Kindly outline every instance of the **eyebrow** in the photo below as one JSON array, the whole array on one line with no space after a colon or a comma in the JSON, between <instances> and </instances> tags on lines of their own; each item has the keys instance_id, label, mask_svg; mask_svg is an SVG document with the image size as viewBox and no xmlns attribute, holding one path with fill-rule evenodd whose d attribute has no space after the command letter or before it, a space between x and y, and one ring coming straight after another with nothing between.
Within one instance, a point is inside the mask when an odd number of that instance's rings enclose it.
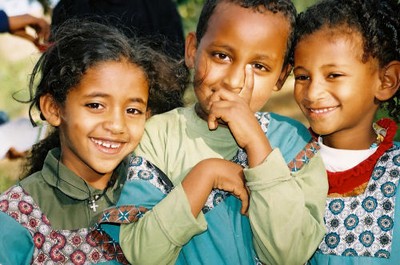
<instances>
[{"instance_id":1,"label":"eyebrow","mask_svg":"<svg viewBox=\"0 0 400 265\"><path fill-rule=\"evenodd\" d=\"M92 93L87 94L83 97L88 98L92 98L96 97L105 98L109 98L110 96L109 94L98 92L94 92ZM140 97L131 97L127 99L131 102L135 102L139 103L146 104L148 103Z\"/></svg>"},{"instance_id":2,"label":"eyebrow","mask_svg":"<svg viewBox=\"0 0 400 265\"><path fill-rule=\"evenodd\" d=\"M351 65L348 64L325 64L319 67L319 69L321 69L333 67L346 67ZM298 69L302 69L306 70L308 69L301 65L299 66L297 66L292 69L294 70Z\"/></svg>"},{"instance_id":3,"label":"eyebrow","mask_svg":"<svg viewBox=\"0 0 400 265\"><path fill-rule=\"evenodd\" d=\"M255 54L254 59L255 60L266 60L271 61L275 58L264 54ZM227 45L221 45L217 43L212 43L212 47L213 46L216 48L220 48L225 49L232 53L234 52L234 49L231 49L233 48Z\"/></svg>"}]
</instances>

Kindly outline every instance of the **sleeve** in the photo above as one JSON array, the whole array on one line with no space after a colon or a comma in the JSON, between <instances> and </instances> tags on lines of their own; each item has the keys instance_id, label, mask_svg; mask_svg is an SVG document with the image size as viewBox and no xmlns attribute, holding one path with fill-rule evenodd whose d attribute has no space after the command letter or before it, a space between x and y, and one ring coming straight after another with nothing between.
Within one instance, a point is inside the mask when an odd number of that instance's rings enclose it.
<instances>
[{"instance_id":1,"label":"sleeve","mask_svg":"<svg viewBox=\"0 0 400 265\"><path fill-rule=\"evenodd\" d=\"M0 33L5 33L9 31L9 23L7 14L4 12L6 11L0 10Z\"/></svg>"},{"instance_id":2,"label":"sleeve","mask_svg":"<svg viewBox=\"0 0 400 265\"><path fill-rule=\"evenodd\" d=\"M121 225L119 238L121 247L128 261L134 264L174 264L178 256L182 246L188 242L193 236L202 232L207 228L205 219L202 213L196 218L193 217L186 195L181 185L176 186L172 191L167 194L163 193L161 189L150 183L148 179L154 181L154 177L150 171L146 172L139 170L138 173L139 177L128 181L125 185L118 204L130 204L143 206L149 209L138 221L129 224ZM158 180L153 183L161 183ZM148 180L141 179L141 177Z\"/></svg>"},{"instance_id":3,"label":"sleeve","mask_svg":"<svg viewBox=\"0 0 400 265\"><path fill-rule=\"evenodd\" d=\"M247 184L251 192L250 200L249 217L254 235L253 239L256 251L261 261L267 264L303 264L310 258L317 248L325 233L325 227L323 219L328 185L325 167L318 152L297 172L290 171L279 149L275 148L262 165L249 169L245 169Z\"/></svg>"},{"instance_id":4,"label":"sleeve","mask_svg":"<svg viewBox=\"0 0 400 265\"><path fill-rule=\"evenodd\" d=\"M0 212L0 222L1 226L0 241L0 264L31 264L34 248L33 240L28 230L22 226L11 217L4 212Z\"/></svg>"}]
</instances>

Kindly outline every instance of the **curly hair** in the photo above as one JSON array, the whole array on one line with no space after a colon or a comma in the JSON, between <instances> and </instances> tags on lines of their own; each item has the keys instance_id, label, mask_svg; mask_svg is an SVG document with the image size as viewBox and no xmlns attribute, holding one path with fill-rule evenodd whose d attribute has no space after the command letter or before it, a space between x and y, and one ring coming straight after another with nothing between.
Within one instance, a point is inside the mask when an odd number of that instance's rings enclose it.
<instances>
[{"instance_id":1,"label":"curly hair","mask_svg":"<svg viewBox=\"0 0 400 265\"><path fill-rule=\"evenodd\" d=\"M196 30L196 36L198 44L202 38L205 34L208 28L208 23L216 7L221 3L231 3L245 8L249 8L254 10L258 12L264 12L264 10L268 10L274 13L282 13L289 23L290 27L290 32L287 44L287 49L284 64L288 63L289 56L293 41L294 36L294 32L296 21L297 12L295 7L291 0L206 0L203 6L198 22Z\"/></svg>"},{"instance_id":2,"label":"curly hair","mask_svg":"<svg viewBox=\"0 0 400 265\"><path fill-rule=\"evenodd\" d=\"M183 62L172 58L151 48L147 40L138 38L128 38L116 28L88 20L71 19L62 24L54 34L53 43L42 55L34 67L29 81L30 101L29 115L33 124L32 111L35 106L40 111L40 98L48 93L61 106L65 103L68 93L80 83L87 70L103 62L112 61L126 61L140 67L146 76L149 84L149 92L148 109L152 115L162 113L183 105L183 94L189 80L189 72ZM24 176L28 176L42 168L47 152L51 149L60 145L58 128L54 129L45 139L33 146L31 153L26 160Z\"/></svg>"},{"instance_id":3,"label":"curly hair","mask_svg":"<svg viewBox=\"0 0 400 265\"><path fill-rule=\"evenodd\" d=\"M293 47L303 38L317 31L323 27L327 27L332 28L345 26L360 33L362 37L364 50L363 57L363 61L371 57L377 59L380 67L384 67L392 61L400 61L400 18L399 20L400 6L398 0L323 0L298 15L295 33L295 43ZM400 121L400 89L398 89L395 95L387 101L381 103L380 107L386 110L391 117L398 122ZM291 54L291 63L293 63L293 48Z\"/></svg>"}]
</instances>

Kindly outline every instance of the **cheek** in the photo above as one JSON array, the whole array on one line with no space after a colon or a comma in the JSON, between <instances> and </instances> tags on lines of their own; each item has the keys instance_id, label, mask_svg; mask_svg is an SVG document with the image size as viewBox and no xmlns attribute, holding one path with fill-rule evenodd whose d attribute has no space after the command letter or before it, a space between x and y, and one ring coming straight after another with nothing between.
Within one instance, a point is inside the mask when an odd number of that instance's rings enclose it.
<instances>
[{"instance_id":1,"label":"cheek","mask_svg":"<svg viewBox=\"0 0 400 265\"><path fill-rule=\"evenodd\" d=\"M267 102L270 97L271 93L271 91L266 91L263 93L253 93L252 98L250 103L250 107L253 112L256 112L261 110Z\"/></svg>"},{"instance_id":2,"label":"cheek","mask_svg":"<svg viewBox=\"0 0 400 265\"><path fill-rule=\"evenodd\" d=\"M301 87L297 85L297 87L295 84L294 89L294 93L293 91L295 100L298 104L302 101L303 97L303 92L301 88L299 88Z\"/></svg>"},{"instance_id":3,"label":"cheek","mask_svg":"<svg viewBox=\"0 0 400 265\"><path fill-rule=\"evenodd\" d=\"M131 144L132 144L136 147L140 141L144 133L145 123L145 119L143 119L143 120L132 123L129 127L130 129Z\"/></svg>"}]
</instances>

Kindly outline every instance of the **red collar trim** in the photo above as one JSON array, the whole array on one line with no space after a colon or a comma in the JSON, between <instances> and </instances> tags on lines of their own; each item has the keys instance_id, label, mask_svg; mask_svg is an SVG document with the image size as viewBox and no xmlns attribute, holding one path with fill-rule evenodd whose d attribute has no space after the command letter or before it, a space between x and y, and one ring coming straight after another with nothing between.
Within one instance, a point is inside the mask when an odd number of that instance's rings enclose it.
<instances>
[{"instance_id":1,"label":"red collar trim","mask_svg":"<svg viewBox=\"0 0 400 265\"><path fill-rule=\"evenodd\" d=\"M385 118L378 121L377 124L382 127L388 130L387 131L386 135L376 151L364 161L352 168L344 171L338 172L331 172L327 171L328 176L329 188L328 194L336 193L343 194L350 192L361 185L369 181L377 161L387 150L393 146L393 140L396 133L397 128L397 124L390 119Z\"/></svg>"}]
</instances>

